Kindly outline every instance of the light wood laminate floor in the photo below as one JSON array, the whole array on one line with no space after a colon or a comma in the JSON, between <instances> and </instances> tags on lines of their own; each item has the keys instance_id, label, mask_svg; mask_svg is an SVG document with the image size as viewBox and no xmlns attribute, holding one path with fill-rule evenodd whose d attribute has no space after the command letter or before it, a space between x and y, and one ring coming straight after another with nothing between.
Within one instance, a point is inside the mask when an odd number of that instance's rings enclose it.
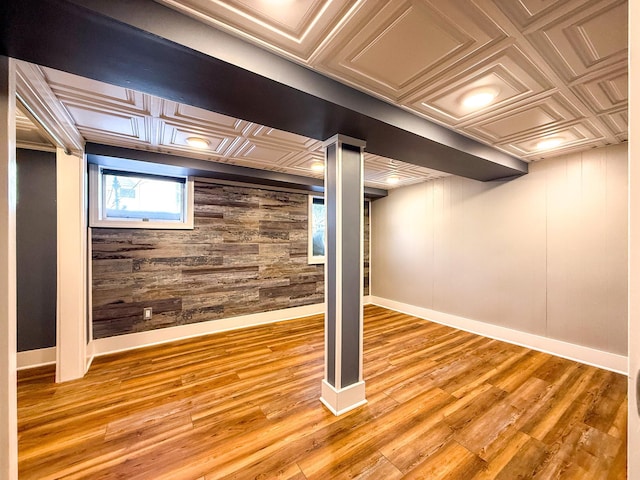
<instances>
[{"instance_id":1,"label":"light wood laminate floor","mask_svg":"<svg viewBox=\"0 0 640 480\"><path fill-rule=\"evenodd\" d=\"M351 478L384 479L414 478L435 479L626 479L626 380L624 376L371 306L365 308L364 372L368 404L340 417L333 416L318 401L323 370L323 318L317 316L207 336L98 358L84 379L55 385L51 366L19 372L19 479L235 479L274 478L302 480Z\"/></svg>"}]
</instances>

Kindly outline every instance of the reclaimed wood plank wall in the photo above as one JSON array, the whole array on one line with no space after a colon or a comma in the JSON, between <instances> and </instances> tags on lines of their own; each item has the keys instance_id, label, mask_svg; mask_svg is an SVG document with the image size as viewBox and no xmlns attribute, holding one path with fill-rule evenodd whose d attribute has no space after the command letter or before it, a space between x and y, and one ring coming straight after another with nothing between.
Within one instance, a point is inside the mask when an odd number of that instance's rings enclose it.
<instances>
[{"instance_id":1,"label":"reclaimed wood plank wall","mask_svg":"<svg viewBox=\"0 0 640 480\"><path fill-rule=\"evenodd\" d=\"M306 194L275 191L246 187L219 185L196 181L194 210L195 226L194 230L92 229L92 266L93 338L99 338L318 303L323 302L324 282L324 266L307 264L308 198ZM368 201L365 208L365 295L369 294L369 216ZM143 307L153 307L153 318L145 321L142 316Z\"/></svg>"}]
</instances>

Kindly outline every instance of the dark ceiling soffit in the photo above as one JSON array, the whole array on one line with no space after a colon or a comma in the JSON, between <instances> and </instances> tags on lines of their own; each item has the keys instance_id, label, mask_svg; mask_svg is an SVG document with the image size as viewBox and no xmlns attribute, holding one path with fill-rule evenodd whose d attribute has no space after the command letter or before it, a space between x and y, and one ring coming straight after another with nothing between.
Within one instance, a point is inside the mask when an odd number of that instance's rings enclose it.
<instances>
[{"instance_id":1,"label":"dark ceiling soffit","mask_svg":"<svg viewBox=\"0 0 640 480\"><path fill-rule=\"evenodd\" d=\"M73 3L62 0L4 0L2 12L0 46L1 54L98 80L138 90L161 97L324 141L337 133L365 140L368 152L453 174L484 181L513 177L527 173L528 165L522 161L374 98L177 13L150 0L77 0ZM149 29L177 39L181 33L189 38L182 38L191 48L98 13L94 9L129 22L135 21ZM207 51L208 44L221 51L229 50L235 56L230 63L197 50ZM242 54L251 60L251 65L241 62Z\"/></svg>"},{"instance_id":2,"label":"dark ceiling soffit","mask_svg":"<svg viewBox=\"0 0 640 480\"><path fill-rule=\"evenodd\" d=\"M463 168L460 172L451 171L451 156L460 153L462 160L472 158L480 158L515 170L509 178L513 178L528 172L528 166L526 162L471 139L384 101L378 99L240 39L151 0L69 0L75 3L135 27L229 64L321 99L371 119L378 120L388 127L395 127L404 133L412 134L417 138L409 139L407 135L393 136L394 131L381 131L371 121L365 127L374 126L373 130L362 127L350 136L367 140L367 151L373 153L464 176L476 177L464 174L469 170ZM325 129L333 123L325 121L323 133L315 135L311 132L300 134L322 140L342 132ZM408 141L408 145L400 145L388 139L400 142ZM337 128L347 129L351 126L344 123Z\"/></svg>"},{"instance_id":3,"label":"dark ceiling soffit","mask_svg":"<svg viewBox=\"0 0 640 480\"><path fill-rule=\"evenodd\" d=\"M282 188L295 189L319 193L324 193L324 185L322 180L313 178L220 163L209 161L153 152L143 151L92 143L86 143L85 150L89 163L104 165L113 168L126 168L126 160L153 163L155 172L159 174L177 174L194 176ZM364 196L371 199L381 198L387 196L387 190L365 187Z\"/></svg>"}]
</instances>

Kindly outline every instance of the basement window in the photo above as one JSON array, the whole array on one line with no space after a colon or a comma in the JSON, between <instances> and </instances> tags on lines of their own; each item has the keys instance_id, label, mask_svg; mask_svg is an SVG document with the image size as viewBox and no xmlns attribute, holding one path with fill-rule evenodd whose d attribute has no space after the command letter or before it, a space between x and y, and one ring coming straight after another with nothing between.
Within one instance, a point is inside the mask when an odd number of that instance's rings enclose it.
<instances>
[{"instance_id":1,"label":"basement window","mask_svg":"<svg viewBox=\"0 0 640 480\"><path fill-rule=\"evenodd\" d=\"M90 227L126 228L169 229L193 229L193 182L190 177L175 175L159 175L92 164L90 168Z\"/></svg>"},{"instance_id":2,"label":"basement window","mask_svg":"<svg viewBox=\"0 0 640 480\"><path fill-rule=\"evenodd\" d=\"M308 245L308 264L320 264L325 262L325 252L326 230L325 225L326 213L324 201L324 197L312 196L309 196L309 227L308 236L309 240Z\"/></svg>"}]
</instances>

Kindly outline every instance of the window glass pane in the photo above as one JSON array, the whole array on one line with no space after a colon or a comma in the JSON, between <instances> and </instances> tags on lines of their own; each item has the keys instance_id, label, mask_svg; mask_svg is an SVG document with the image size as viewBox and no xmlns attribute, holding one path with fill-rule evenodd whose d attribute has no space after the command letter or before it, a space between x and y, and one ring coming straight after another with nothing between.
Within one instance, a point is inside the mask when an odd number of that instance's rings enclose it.
<instances>
[{"instance_id":1,"label":"window glass pane","mask_svg":"<svg viewBox=\"0 0 640 480\"><path fill-rule=\"evenodd\" d=\"M312 216L311 220L312 228L312 256L325 256L325 213L324 198L313 198L312 209Z\"/></svg>"},{"instance_id":2,"label":"window glass pane","mask_svg":"<svg viewBox=\"0 0 640 480\"><path fill-rule=\"evenodd\" d=\"M138 176L127 174L120 175L104 172L103 177L103 189L106 218L137 219L170 220L181 221L184 190L184 183L179 180L172 180L159 177L155 178L148 176Z\"/></svg>"}]
</instances>

